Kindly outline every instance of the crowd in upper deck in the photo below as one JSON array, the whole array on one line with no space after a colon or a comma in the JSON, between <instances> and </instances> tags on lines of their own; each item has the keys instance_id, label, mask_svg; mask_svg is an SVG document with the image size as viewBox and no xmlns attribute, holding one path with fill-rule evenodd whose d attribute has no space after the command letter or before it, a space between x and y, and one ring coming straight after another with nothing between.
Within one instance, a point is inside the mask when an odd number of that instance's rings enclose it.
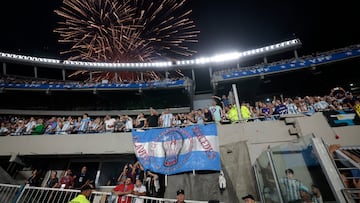
<instances>
[{"instance_id":1,"label":"crowd in upper deck","mask_svg":"<svg viewBox=\"0 0 360 203\"><path fill-rule=\"evenodd\" d=\"M281 95L278 97L274 96L272 101L258 101L253 104L243 101L241 103L239 111L236 105L233 94L219 96L213 96L213 100L212 104L203 108L191 110L190 112L176 113L172 113L168 107L163 112L159 112L151 107L148 112L141 112L137 116L125 115L109 115L90 117L86 112L81 116L76 117L70 116L65 117L61 116L55 116L47 117L43 116L37 117L33 116L3 115L0 118L0 135L5 136L52 134L74 134L95 133L118 132L130 132L133 128L147 129L145 128L182 126L197 124L203 124L209 122L226 123L249 122L255 122L278 119L280 115L289 114L300 114L311 115L316 112L323 111L346 111L355 113L355 120L358 120L360 112L360 101L359 95L354 95L350 92L340 87L332 89L329 95L317 96L308 96L291 98ZM240 119L238 113L240 112Z\"/></svg>"}]
</instances>

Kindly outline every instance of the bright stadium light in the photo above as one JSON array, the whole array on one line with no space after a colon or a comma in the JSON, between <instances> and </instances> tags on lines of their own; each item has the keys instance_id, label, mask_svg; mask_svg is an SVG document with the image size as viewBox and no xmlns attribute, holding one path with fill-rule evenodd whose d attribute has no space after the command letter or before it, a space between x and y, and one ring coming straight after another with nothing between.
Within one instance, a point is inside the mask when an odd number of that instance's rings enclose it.
<instances>
[{"instance_id":1,"label":"bright stadium light","mask_svg":"<svg viewBox=\"0 0 360 203\"><path fill-rule=\"evenodd\" d=\"M222 54L218 54L211 57L203 57L194 59L182 60L172 62L168 61L156 62L151 62L143 63L145 62L133 63L109 63L93 62L73 61L67 60L61 61L56 59L52 59L36 57L6 53L0 52L0 59L4 59L4 61L17 62L33 64L38 65L45 65L51 67L65 68L69 68L73 69L75 65L75 67L84 69L89 68L108 69L110 68L115 69L122 68L133 69L137 69L145 67L150 68L156 67L169 68L179 66L183 66L202 65L206 64L228 62L237 60L241 58L252 57L259 55L260 56L268 55L270 53L275 53L281 51L298 48L301 44L300 39L294 39L270 45L240 52L226 53Z\"/></svg>"}]
</instances>

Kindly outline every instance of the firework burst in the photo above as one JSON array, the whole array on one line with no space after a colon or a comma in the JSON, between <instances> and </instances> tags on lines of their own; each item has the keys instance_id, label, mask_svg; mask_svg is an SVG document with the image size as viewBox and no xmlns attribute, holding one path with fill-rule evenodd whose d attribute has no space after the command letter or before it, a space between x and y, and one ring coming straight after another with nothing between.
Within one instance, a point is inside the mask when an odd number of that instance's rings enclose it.
<instances>
[{"instance_id":1,"label":"firework burst","mask_svg":"<svg viewBox=\"0 0 360 203\"><path fill-rule=\"evenodd\" d=\"M199 32L196 29L194 22L189 18L191 10L183 11L182 8L186 0L158 0L154 1L148 0L64 0L61 8L54 12L64 19L54 31L60 35L59 42L70 45L69 50L60 53L69 56L69 60L75 60L101 62L150 62L158 60L172 60L189 56L196 52L188 48L189 44L197 42L197 36ZM121 79L129 75L134 76L128 79L135 80L139 78L139 74L120 73L104 73L98 74L97 79L110 79L116 75ZM149 75L156 78L158 74L151 73L144 76ZM83 73L85 71L78 71L71 75Z\"/></svg>"}]
</instances>

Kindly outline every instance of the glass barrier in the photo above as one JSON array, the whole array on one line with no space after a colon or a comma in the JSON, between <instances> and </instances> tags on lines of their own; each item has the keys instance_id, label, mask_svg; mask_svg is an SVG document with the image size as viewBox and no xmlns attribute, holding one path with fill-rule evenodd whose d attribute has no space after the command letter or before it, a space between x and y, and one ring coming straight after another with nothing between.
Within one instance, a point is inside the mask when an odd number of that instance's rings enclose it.
<instances>
[{"instance_id":1,"label":"glass barrier","mask_svg":"<svg viewBox=\"0 0 360 203\"><path fill-rule=\"evenodd\" d=\"M265 152L262 153L257 160L255 166L255 171L258 182L258 187L259 193L263 202L284 202L288 203L293 202L313 202L317 203L328 202L334 202L336 201L316 155L315 154L311 142L312 135L311 135L298 139L298 142L284 144L271 148Z\"/></svg>"}]
</instances>

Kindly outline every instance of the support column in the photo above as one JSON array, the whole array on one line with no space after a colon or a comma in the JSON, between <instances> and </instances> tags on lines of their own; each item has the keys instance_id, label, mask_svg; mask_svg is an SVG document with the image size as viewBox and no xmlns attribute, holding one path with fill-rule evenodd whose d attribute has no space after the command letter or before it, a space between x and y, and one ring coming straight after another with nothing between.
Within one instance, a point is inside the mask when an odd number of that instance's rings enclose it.
<instances>
[{"instance_id":1,"label":"support column","mask_svg":"<svg viewBox=\"0 0 360 203\"><path fill-rule=\"evenodd\" d=\"M298 54L296 48L294 51L294 55L297 60L298 58Z\"/></svg>"},{"instance_id":2,"label":"support column","mask_svg":"<svg viewBox=\"0 0 360 203\"><path fill-rule=\"evenodd\" d=\"M7 67L5 62L3 62L3 75L6 75L7 74L6 67Z\"/></svg>"},{"instance_id":3,"label":"support column","mask_svg":"<svg viewBox=\"0 0 360 203\"><path fill-rule=\"evenodd\" d=\"M93 78L92 77L92 72L90 70L89 75L91 83Z\"/></svg>"},{"instance_id":4,"label":"support column","mask_svg":"<svg viewBox=\"0 0 360 203\"><path fill-rule=\"evenodd\" d=\"M263 60L264 58L264 63L267 64L268 62L267 57L265 55L264 57Z\"/></svg>"},{"instance_id":5,"label":"support column","mask_svg":"<svg viewBox=\"0 0 360 203\"><path fill-rule=\"evenodd\" d=\"M115 81L117 84L118 80L118 74L119 73L115 72Z\"/></svg>"},{"instance_id":6,"label":"support column","mask_svg":"<svg viewBox=\"0 0 360 203\"><path fill-rule=\"evenodd\" d=\"M195 81L195 76L194 69L191 69L192 73L191 71L192 75L192 80Z\"/></svg>"},{"instance_id":7,"label":"support column","mask_svg":"<svg viewBox=\"0 0 360 203\"><path fill-rule=\"evenodd\" d=\"M233 91L235 99L235 104L236 102L237 109L239 120L240 122L242 119L241 113L240 109L241 107L240 105L237 91L236 84L232 84Z\"/></svg>"},{"instance_id":8,"label":"support column","mask_svg":"<svg viewBox=\"0 0 360 203\"><path fill-rule=\"evenodd\" d=\"M38 78L38 75L37 68L38 67L34 66L34 78Z\"/></svg>"},{"instance_id":9,"label":"support column","mask_svg":"<svg viewBox=\"0 0 360 203\"><path fill-rule=\"evenodd\" d=\"M62 78L64 82L66 79L66 73L65 69L62 69Z\"/></svg>"}]
</instances>

